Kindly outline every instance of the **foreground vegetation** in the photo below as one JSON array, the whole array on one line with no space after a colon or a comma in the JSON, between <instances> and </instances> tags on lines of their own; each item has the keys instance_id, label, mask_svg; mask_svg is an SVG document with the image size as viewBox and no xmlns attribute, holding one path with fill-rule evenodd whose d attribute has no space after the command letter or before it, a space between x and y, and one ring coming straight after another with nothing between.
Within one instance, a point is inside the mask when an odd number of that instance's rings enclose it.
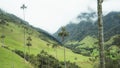
<instances>
[{"instance_id":1,"label":"foreground vegetation","mask_svg":"<svg viewBox=\"0 0 120 68\"><path fill-rule=\"evenodd\" d=\"M36 68L64 68L64 62L58 60L54 57L53 56L48 54L48 53L43 50L38 54L37 55L37 56L26 54L25 55L26 55L25 59L29 62ZM72 67L77 68L81 68L74 63L72 63L69 61L66 62L67 68L74 68ZM24 54L23 52L18 50L14 50L15 53L19 55L23 58L24 58Z\"/></svg>"},{"instance_id":2,"label":"foreground vegetation","mask_svg":"<svg viewBox=\"0 0 120 68\"><path fill-rule=\"evenodd\" d=\"M3 68L33 68L30 63L26 62L23 61L25 60L13 52L9 51L9 50L2 47L0 47L0 67Z\"/></svg>"}]
</instances>

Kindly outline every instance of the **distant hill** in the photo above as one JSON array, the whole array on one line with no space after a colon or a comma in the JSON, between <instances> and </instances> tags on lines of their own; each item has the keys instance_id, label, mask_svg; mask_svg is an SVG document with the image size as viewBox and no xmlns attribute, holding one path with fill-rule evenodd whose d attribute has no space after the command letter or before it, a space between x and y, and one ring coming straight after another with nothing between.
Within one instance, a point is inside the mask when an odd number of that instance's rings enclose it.
<instances>
[{"instance_id":1,"label":"distant hill","mask_svg":"<svg viewBox=\"0 0 120 68\"><path fill-rule=\"evenodd\" d=\"M66 38L66 42L68 39L68 41L73 40L80 41L85 38L85 37L89 35L93 37L97 37L98 33L96 32L98 32L97 23L97 17L96 13L92 12L94 13L83 13L78 16L77 19L81 21L77 24L73 23L75 22L69 24L65 26L67 31L68 31L70 35ZM109 40L111 37L117 34L120 34L120 12L111 12L107 14L108 15L103 16L103 18L104 24L103 22L104 26L104 29L105 41ZM61 28L57 30L57 32L52 35L59 40L61 39L57 36L57 35Z\"/></svg>"},{"instance_id":2,"label":"distant hill","mask_svg":"<svg viewBox=\"0 0 120 68\"><path fill-rule=\"evenodd\" d=\"M64 44L66 45L64 46L70 49L75 53L81 54L87 56L91 56L98 57L99 53L98 38L98 30L97 17L96 13L83 13L79 15L78 14L77 18L79 21L80 22L76 24L73 22L72 24L72 22L66 25L65 27L68 32L69 32L69 36L65 38ZM105 46L104 44L105 49L106 57L109 57L109 61L111 58L114 62L114 59L120 59L116 57L118 57L120 52L119 52L120 50L119 45L120 45L118 40L120 40L120 36L119 38L120 32L120 12L111 12L106 15L104 16L103 17L104 32ZM53 34L54 37L60 41L61 41L60 37L58 37L58 33L59 33L61 28L59 28L57 32ZM119 60L116 60L116 64L117 62ZM108 62L108 66L110 66L109 64ZM111 63L113 63L112 60ZM114 64L113 67L114 68Z\"/></svg>"}]
</instances>

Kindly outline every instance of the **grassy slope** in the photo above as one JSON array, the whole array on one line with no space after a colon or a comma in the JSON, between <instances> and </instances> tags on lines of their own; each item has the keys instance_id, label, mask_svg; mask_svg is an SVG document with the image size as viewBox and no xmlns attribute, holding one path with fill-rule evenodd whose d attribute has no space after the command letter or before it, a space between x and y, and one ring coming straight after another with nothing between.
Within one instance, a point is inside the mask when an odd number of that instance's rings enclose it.
<instances>
[{"instance_id":1,"label":"grassy slope","mask_svg":"<svg viewBox=\"0 0 120 68\"><path fill-rule=\"evenodd\" d=\"M77 47L84 48L93 48L95 45L96 47L95 42L97 42L97 39L94 38L90 36L86 36L84 39L79 42L80 41L70 41L65 44L79 44L79 46Z\"/></svg>"},{"instance_id":2,"label":"grassy slope","mask_svg":"<svg viewBox=\"0 0 120 68\"><path fill-rule=\"evenodd\" d=\"M83 44L82 46L79 47L83 47L86 48L89 47L89 48L93 48L94 46L97 46L94 43L97 42L97 39L93 38L93 37L87 36L82 41L80 41L80 44ZM84 43L84 44L83 43Z\"/></svg>"},{"instance_id":3,"label":"grassy slope","mask_svg":"<svg viewBox=\"0 0 120 68\"><path fill-rule=\"evenodd\" d=\"M16 49L23 51L24 51L24 41L23 41L24 39L23 28L20 26L13 23L10 23L9 21L9 26L5 26L5 30L4 33L6 36L5 41L5 45L9 47L9 48L13 50ZM52 44L51 43L56 43L55 42L50 40L50 41L48 42L41 39L37 37L39 36L38 35L44 36L41 34L40 34L36 31L32 29L33 33L31 36L32 38L32 46L30 48L31 52L30 50L30 54L38 55L36 54L40 53L41 49L42 50L48 51L47 52L55 57L56 56L55 51L55 50L56 49L52 48ZM92 66L89 61L88 58L90 57L87 57L73 53L71 50L67 49L66 50L67 60L72 61L70 62L75 62L80 66L84 68L92 68ZM63 57L64 53L63 55L63 49L62 47L58 47L57 50L58 53L57 58L58 59L61 61L63 61L64 58ZM26 47L25 46L26 52L28 52L28 48ZM47 46L48 43L51 45L49 47ZM0 29L0 36L1 34L1 27ZM26 38L28 35L27 33ZM77 58L77 60L74 59ZM49 42L50 42L51 42L50 44ZM1 60L1 57L0 59ZM7 62L7 59L6 60ZM1 62L0 63L1 65Z\"/></svg>"},{"instance_id":4,"label":"grassy slope","mask_svg":"<svg viewBox=\"0 0 120 68\"><path fill-rule=\"evenodd\" d=\"M96 39L90 36L86 36L82 41L79 42L79 41L70 41L66 43L68 45L68 44L71 45L71 44L74 44L75 45L75 44L78 44L79 46L77 46L76 48L93 48L93 47L97 47L97 44L94 43L97 42L97 39ZM90 62L80 62L80 64L82 64L83 65L83 68L93 68L91 65L91 64L93 65L93 63ZM93 53L92 56L98 55L98 51L95 48ZM86 64L89 64L87 67ZM87 63L85 64L85 63Z\"/></svg>"},{"instance_id":5,"label":"grassy slope","mask_svg":"<svg viewBox=\"0 0 120 68\"><path fill-rule=\"evenodd\" d=\"M23 61L25 60L21 58L21 57L10 51L1 47L0 48L0 68L13 68L14 65L14 68L32 68L30 64Z\"/></svg>"}]
</instances>

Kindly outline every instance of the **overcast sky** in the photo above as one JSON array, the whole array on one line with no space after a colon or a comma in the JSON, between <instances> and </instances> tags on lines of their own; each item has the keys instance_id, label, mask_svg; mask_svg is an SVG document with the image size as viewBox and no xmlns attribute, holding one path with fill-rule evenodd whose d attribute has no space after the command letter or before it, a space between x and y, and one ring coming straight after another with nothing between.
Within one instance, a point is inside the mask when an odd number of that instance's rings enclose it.
<instances>
[{"instance_id":1,"label":"overcast sky","mask_svg":"<svg viewBox=\"0 0 120 68\"><path fill-rule=\"evenodd\" d=\"M0 0L0 8L1 8L6 11L13 14L17 15L19 17L23 18L22 10L20 9L20 5L21 7L23 3L24 4L28 7L27 8L25 12L25 17L27 22L28 21L30 24L43 29L49 32L49 33L53 33L58 30L58 28L69 23L70 21L75 20L75 19L80 13L84 12L87 12L91 9L87 9L90 8L95 11L96 11L97 4L97 0ZM106 14L107 13L111 11L120 11L120 0L105 0L103 4L103 10Z\"/></svg>"}]
</instances>

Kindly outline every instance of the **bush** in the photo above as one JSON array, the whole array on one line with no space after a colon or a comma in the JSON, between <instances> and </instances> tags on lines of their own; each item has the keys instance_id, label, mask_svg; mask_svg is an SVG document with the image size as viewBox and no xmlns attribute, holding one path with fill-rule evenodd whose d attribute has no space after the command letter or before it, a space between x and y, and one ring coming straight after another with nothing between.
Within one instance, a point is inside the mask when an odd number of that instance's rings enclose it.
<instances>
[{"instance_id":1,"label":"bush","mask_svg":"<svg viewBox=\"0 0 120 68\"><path fill-rule=\"evenodd\" d=\"M23 58L24 58L24 54L23 51L17 50L13 50L13 52L14 52Z\"/></svg>"},{"instance_id":2,"label":"bush","mask_svg":"<svg viewBox=\"0 0 120 68\"><path fill-rule=\"evenodd\" d=\"M29 61L35 68L47 68L45 67L54 68L64 68L64 62L61 62L51 55L50 55L46 52L43 50L37 55L38 56L30 55L27 53L25 55L25 60ZM72 63L68 61L65 63L67 64L67 68L81 68L79 67L74 63ZM23 58L24 58L24 53L22 51L18 50L14 50L15 53L19 55Z\"/></svg>"}]
</instances>

